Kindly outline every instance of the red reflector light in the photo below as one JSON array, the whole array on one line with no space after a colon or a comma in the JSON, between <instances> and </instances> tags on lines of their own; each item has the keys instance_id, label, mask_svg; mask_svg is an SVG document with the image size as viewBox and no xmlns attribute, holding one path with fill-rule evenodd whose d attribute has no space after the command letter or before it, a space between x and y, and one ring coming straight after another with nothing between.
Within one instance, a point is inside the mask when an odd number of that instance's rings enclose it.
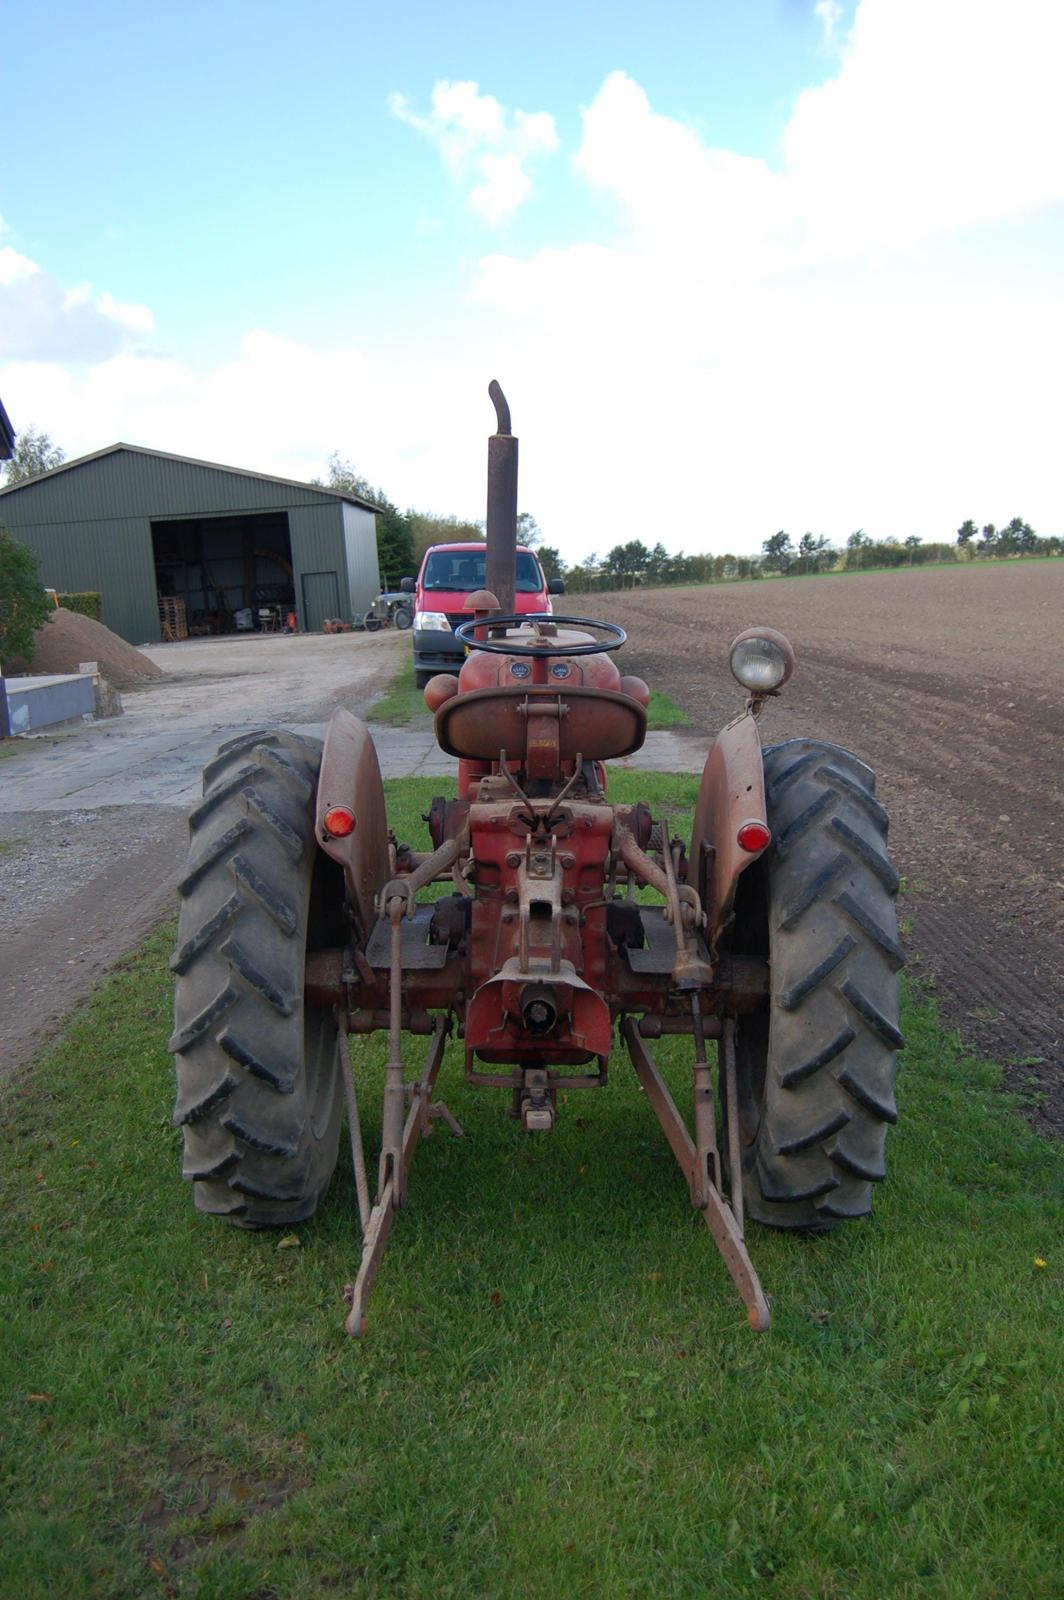
<instances>
[{"instance_id":1,"label":"red reflector light","mask_svg":"<svg viewBox=\"0 0 1064 1600\"><path fill-rule=\"evenodd\" d=\"M331 808L325 812L323 819L323 826L326 833L332 838L341 838L349 835L355 830L356 820L353 811L346 807L340 806Z\"/></svg>"},{"instance_id":2,"label":"red reflector light","mask_svg":"<svg viewBox=\"0 0 1064 1600\"><path fill-rule=\"evenodd\" d=\"M737 842L742 849L752 853L764 850L771 841L771 833L768 827L762 822L758 820L746 822L740 826L737 835Z\"/></svg>"}]
</instances>

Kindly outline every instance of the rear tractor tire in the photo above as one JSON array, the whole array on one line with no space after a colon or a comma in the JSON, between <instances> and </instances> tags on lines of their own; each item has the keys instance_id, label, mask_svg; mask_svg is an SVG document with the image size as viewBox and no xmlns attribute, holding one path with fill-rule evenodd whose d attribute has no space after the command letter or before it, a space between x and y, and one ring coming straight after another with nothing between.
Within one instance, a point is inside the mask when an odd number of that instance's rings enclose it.
<instances>
[{"instance_id":1,"label":"rear tractor tire","mask_svg":"<svg viewBox=\"0 0 1064 1600\"><path fill-rule=\"evenodd\" d=\"M171 963L175 976L175 1028L169 1046L175 1057L177 1093L173 1122L184 1132L183 1176L193 1182L196 1207L246 1228L287 1227L311 1217L329 1183L337 1157L343 1095L334 1015L303 1002L306 950L335 941L342 922L342 876L314 841L314 810L321 744L283 733L253 733L228 742L203 772L203 798L190 815L190 854L179 888L181 899L177 947Z\"/></svg>"},{"instance_id":2,"label":"rear tractor tire","mask_svg":"<svg viewBox=\"0 0 1064 1600\"><path fill-rule=\"evenodd\" d=\"M769 958L771 995L759 1011L737 1019L736 1042L741 1165L746 1211L763 1224L819 1232L871 1211L873 1185L885 1178L885 1132L897 1119L894 1091L897 1052L903 1041L898 1025L898 973L904 958L898 943L894 902L899 880L886 852L887 813L874 796L874 774L855 755L839 747L800 738L765 750L764 765L771 846L740 881L732 948Z\"/></svg>"}]
</instances>

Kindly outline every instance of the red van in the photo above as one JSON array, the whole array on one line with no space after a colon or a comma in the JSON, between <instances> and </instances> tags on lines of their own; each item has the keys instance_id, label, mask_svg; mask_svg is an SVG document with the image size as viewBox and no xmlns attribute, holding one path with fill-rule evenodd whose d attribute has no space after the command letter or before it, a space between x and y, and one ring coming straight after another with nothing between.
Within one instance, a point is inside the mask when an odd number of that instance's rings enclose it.
<instances>
[{"instance_id":1,"label":"red van","mask_svg":"<svg viewBox=\"0 0 1064 1600\"><path fill-rule=\"evenodd\" d=\"M416 684L421 689L436 672L457 672L465 653L453 630L472 616L465 608L469 595L486 587L486 546L482 543L456 543L435 545L426 552L417 581L405 578L401 587L416 594L412 633ZM515 588L515 612L520 613L550 613L552 608L549 596L564 594L564 583L560 578L547 581L534 551L518 545L516 553Z\"/></svg>"}]
</instances>

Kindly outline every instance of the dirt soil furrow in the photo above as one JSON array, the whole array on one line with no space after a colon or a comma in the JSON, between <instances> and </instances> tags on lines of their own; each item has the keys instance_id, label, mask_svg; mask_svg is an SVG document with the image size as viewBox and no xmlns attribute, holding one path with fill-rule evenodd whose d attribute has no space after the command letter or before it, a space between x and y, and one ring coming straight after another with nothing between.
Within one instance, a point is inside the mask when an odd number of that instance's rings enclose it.
<instances>
[{"instance_id":1,"label":"dirt soil furrow","mask_svg":"<svg viewBox=\"0 0 1064 1600\"><path fill-rule=\"evenodd\" d=\"M1041 1130L1064 1136L1064 887L1060 824L1064 809L1064 699L1059 682L1060 645L1064 642L1064 562L1013 562L996 565L849 575L595 596L589 608L629 630L624 666L674 697L708 740L736 708L738 691L726 667L727 646L736 631L759 622L780 628L793 640L799 662L792 681L763 717L765 743L808 734L854 749L877 773L879 795L891 812L892 853L905 882L900 911L916 980L939 997L944 1016L976 1050L1004 1063L1008 1085L1026 1098L1032 1123Z\"/></svg>"}]
</instances>

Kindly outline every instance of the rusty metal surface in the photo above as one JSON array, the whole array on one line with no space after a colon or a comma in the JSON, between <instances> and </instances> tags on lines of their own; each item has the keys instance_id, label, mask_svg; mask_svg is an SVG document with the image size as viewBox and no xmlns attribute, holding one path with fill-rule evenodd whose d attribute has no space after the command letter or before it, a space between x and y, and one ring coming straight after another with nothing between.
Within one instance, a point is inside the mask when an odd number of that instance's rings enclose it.
<instances>
[{"instance_id":1,"label":"rusty metal surface","mask_svg":"<svg viewBox=\"0 0 1064 1600\"><path fill-rule=\"evenodd\" d=\"M629 944L624 947L625 957L632 971L641 974L670 975L674 964L676 952L675 938L671 924L666 922L663 907L642 905L638 907L646 942L642 949Z\"/></svg>"},{"instance_id":2,"label":"rusty metal surface","mask_svg":"<svg viewBox=\"0 0 1064 1600\"><path fill-rule=\"evenodd\" d=\"M390 1165L364 1230L360 1267L355 1282L344 1292L350 1306L344 1327L352 1337L361 1337L365 1332L367 1304L393 1224L395 1213L417 1144L427 1130L431 1116L444 1116L443 1108L432 1104L432 1093L443 1055L446 1038L446 1028L441 1018L437 1023L432 1041L420 1079L412 1087L411 1105L405 1119L394 1165Z\"/></svg>"},{"instance_id":3,"label":"rusty metal surface","mask_svg":"<svg viewBox=\"0 0 1064 1600\"><path fill-rule=\"evenodd\" d=\"M694 1025L688 1010L682 1015L645 1015L640 1018L637 1025L640 1036L646 1039L656 1039L665 1036L679 1035L694 1038ZM720 1017L703 1017L702 1024L702 1038L718 1038L721 1032L722 1024Z\"/></svg>"},{"instance_id":4,"label":"rusty metal surface","mask_svg":"<svg viewBox=\"0 0 1064 1600\"><path fill-rule=\"evenodd\" d=\"M541 662L547 657L575 658L607 654L620 648L627 640L626 630L614 623L570 614L538 613L506 613L499 611L491 620L491 628L474 627L471 621L462 622L455 630L459 641L472 648L474 644L488 654L530 657ZM647 692L638 696L644 706L649 702L649 690L641 679L635 678L631 682ZM597 629L606 637L598 638L584 629ZM545 681L545 673L532 681Z\"/></svg>"},{"instance_id":5,"label":"rusty metal surface","mask_svg":"<svg viewBox=\"0 0 1064 1600\"><path fill-rule=\"evenodd\" d=\"M610 805L604 761L632 753L645 741L649 691L641 679L623 678L609 652L624 642L623 629L587 618L514 615L518 447L505 397L495 381L489 386L499 425L488 446L486 589L469 596L457 642L469 649L459 674L435 675L426 690L440 748L459 759L458 799L434 801L429 815L432 853L416 851L389 836L378 760L366 723L340 708L329 722L314 808L317 845L344 870L352 916L323 923L336 947L306 953L306 1001L335 1011L363 1245L357 1280L349 1289L348 1332L362 1334L366 1307L397 1210L404 1206L413 1153L436 1119L462 1131L433 1092L452 1018L462 1041L468 1082L511 1091L513 1112L529 1131L550 1131L566 1103L561 1090L604 1086L615 1023L684 1178L747 1308L752 1327L768 1327L768 1307L744 1244L735 1055L735 1018L763 1000L768 990L767 960L730 956L723 939L741 874L760 854L738 844L743 823L768 823L757 713L768 692L752 694L745 712L723 729L705 760L689 857L645 805ZM349 1035L387 1031L388 1051L375 1200L371 1204ZM692 1040L693 1120L689 1127L642 1039L674 1034ZM420 1076L407 1083L403 1058L411 1033L433 1035ZM355 831L341 840L325 833L324 818L334 806L351 809ZM725 1202L715 1095L722 1096L732 1194ZM418 893L443 882L448 898L419 906ZM722 1040L714 1064L706 1053L709 1039ZM664 903L646 905L644 889Z\"/></svg>"},{"instance_id":6,"label":"rusty metal surface","mask_svg":"<svg viewBox=\"0 0 1064 1600\"><path fill-rule=\"evenodd\" d=\"M332 714L326 733L316 800L316 836L322 849L344 869L349 896L358 916L362 940L366 939L375 922L377 897L388 873L388 833L383 788L377 756L367 724L341 707ZM349 806L357 819L354 831L344 839L333 839L323 831L324 814L334 806Z\"/></svg>"},{"instance_id":7,"label":"rusty metal surface","mask_svg":"<svg viewBox=\"0 0 1064 1600\"><path fill-rule=\"evenodd\" d=\"M714 1188L719 1192L721 1188L721 1167L716 1135L716 1111L711 1072L706 1054L704 1029L699 996L696 991L691 997L694 1048L693 1085L696 1154L695 1185L692 1191L693 1203L701 1209L708 1203L708 1191Z\"/></svg>"},{"instance_id":8,"label":"rusty metal surface","mask_svg":"<svg viewBox=\"0 0 1064 1600\"><path fill-rule=\"evenodd\" d=\"M526 681L463 692L445 701L435 713L436 740L446 753L466 759L496 760L502 748L510 758L524 758L527 746L538 732L531 724L551 719L550 740L556 747L556 761L571 763L579 755L588 760L618 759L643 747L647 721L646 707L621 691L567 683L536 685Z\"/></svg>"},{"instance_id":9,"label":"rusty metal surface","mask_svg":"<svg viewBox=\"0 0 1064 1600\"><path fill-rule=\"evenodd\" d=\"M338 949L308 953L306 958L304 980L304 996L307 1003L319 1007L328 1007L343 1003L345 958L343 951Z\"/></svg>"},{"instance_id":10,"label":"rusty metal surface","mask_svg":"<svg viewBox=\"0 0 1064 1600\"><path fill-rule=\"evenodd\" d=\"M509 614L514 609L518 487L518 439L512 435L509 408L500 385L493 379L489 386L489 395L496 410L497 432L488 440L488 472L486 518L486 565L485 586L497 599L500 611Z\"/></svg>"},{"instance_id":11,"label":"rusty metal surface","mask_svg":"<svg viewBox=\"0 0 1064 1600\"><path fill-rule=\"evenodd\" d=\"M632 1019L627 1019L623 1029L625 1041L635 1070L689 1185L692 1195L710 1231L747 1310L748 1319L754 1331L763 1331L769 1327L770 1316L767 1302L735 1219L715 1185L700 1182L697 1149L668 1089L640 1037Z\"/></svg>"},{"instance_id":12,"label":"rusty metal surface","mask_svg":"<svg viewBox=\"0 0 1064 1600\"><path fill-rule=\"evenodd\" d=\"M620 822L614 831L614 847L628 869L630 884L633 878L656 889L666 899L665 920L670 924L674 942L672 978L681 989L707 987L712 981L712 969L705 957L706 951L699 935L704 919L697 893L688 884L678 885L670 849L662 850L663 866L659 866L637 844L629 829Z\"/></svg>"},{"instance_id":13,"label":"rusty metal surface","mask_svg":"<svg viewBox=\"0 0 1064 1600\"><path fill-rule=\"evenodd\" d=\"M693 823L690 862L707 917L707 940L712 951L730 913L739 877L761 852L746 852L736 841L740 825L751 820L767 823L761 743L755 718L747 712L723 729L712 746L704 766Z\"/></svg>"},{"instance_id":14,"label":"rusty metal surface","mask_svg":"<svg viewBox=\"0 0 1064 1600\"><path fill-rule=\"evenodd\" d=\"M389 997L389 1054L386 1073L382 1119L382 1141L378 1185L381 1190L390 1180L395 1204L401 1204L403 1179L398 1167L403 1123L403 1109L405 1102L402 1053L402 990L401 937L403 906L400 897L393 897L389 903L390 932Z\"/></svg>"},{"instance_id":15,"label":"rusty metal surface","mask_svg":"<svg viewBox=\"0 0 1064 1600\"><path fill-rule=\"evenodd\" d=\"M339 1029L338 1040L348 1121L348 1127L361 1229L364 1234L370 1218L371 1209L357 1096L352 1069L346 1031L341 1024Z\"/></svg>"},{"instance_id":16,"label":"rusty metal surface","mask_svg":"<svg viewBox=\"0 0 1064 1600\"><path fill-rule=\"evenodd\" d=\"M390 1179L372 1210L369 1221L364 1231L360 1267L355 1282L344 1291L350 1308L344 1324L347 1334L360 1339L366 1331L366 1307L394 1221L395 1211L393 1200L394 1180Z\"/></svg>"},{"instance_id":17,"label":"rusty metal surface","mask_svg":"<svg viewBox=\"0 0 1064 1600\"><path fill-rule=\"evenodd\" d=\"M428 936L434 910L433 903L417 906L410 919L404 919L401 930L401 963L404 971L438 970L447 964L448 957L447 945L428 943ZM384 919L377 919L366 947L366 958L370 966L377 969L389 969L391 954L391 923Z\"/></svg>"},{"instance_id":18,"label":"rusty metal surface","mask_svg":"<svg viewBox=\"0 0 1064 1600\"><path fill-rule=\"evenodd\" d=\"M720 1070L724 1078L724 1096L727 1120L727 1143L729 1158L729 1189L732 1209L739 1235L744 1237L744 1206L739 1135L738 1098L735 1046L735 1021L730 1018L723 1023Z\"/></svg>"},{"instance_id":19,"label":"rusty metal surface","mask_svg":"<svg viewBox=\"0 0 1064 1600\"><path fill-rule=\"evenodd\" d=\"M469 1046L485 1054L486 1059L498 1059L509 1051L531 1050L554 1059L573 1053L609 1054L612 1040L612 1022L608 1003L577 974L571 962L562 958L554 969L534 957L524 969L516 956L506 962L500 972L480 986L469 1002L466 1018L466 1038ZM550 987L557 1005L558 1021L554 1038L531 1039L522 1019L522 992L532 985Z\"/></svg>"},{"instance_id":20,"label":"rusty metal surface","mask_svg":"<svg viewBox=\"0 0 1064 1600\"><path fill-rule=\"evenodd\" d=\"M414 916L417 892L449 873L454 865L469 849L469 838L465 833L445 841L428 856L420 858L407 874L388 880L383 886L378 897L378 905L382 915L389 914L392 897L400 899L405 917Z\"/></svg>"}]
</instances>

